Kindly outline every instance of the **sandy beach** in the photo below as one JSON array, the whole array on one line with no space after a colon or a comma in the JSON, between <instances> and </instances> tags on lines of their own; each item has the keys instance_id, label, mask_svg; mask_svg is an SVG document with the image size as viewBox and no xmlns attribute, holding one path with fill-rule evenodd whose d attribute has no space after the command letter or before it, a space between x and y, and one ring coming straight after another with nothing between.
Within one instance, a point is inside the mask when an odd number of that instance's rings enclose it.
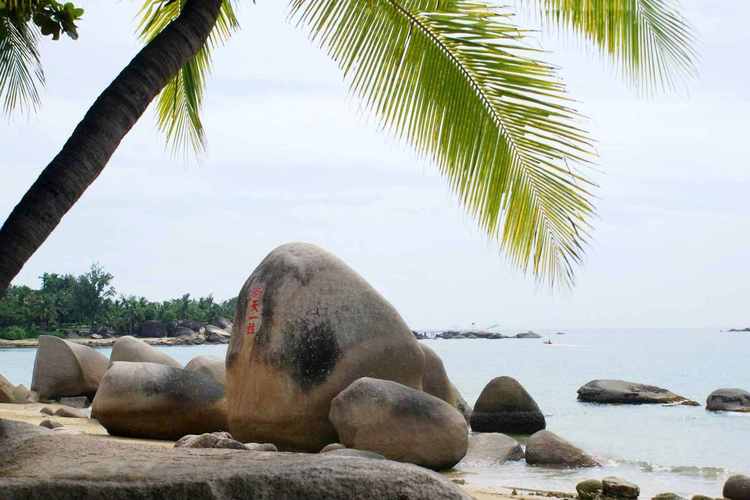
<instances>
[{"instance_id":1,"label":"sandy beach","mask_svg":"<svg viewBox=\"0 0 750 500\"><path fill-rule=\"evenodd\" d=\"M46 415L39 412L45 405L57 410L62 405L52 404L32 403L34 404L0 404L0 419L5 419L19 421L37 425L47 418L63 424L66 428L102 439L108 439L146 444L165 447L172 447L175 442L169 441L123 438L110 436L105 429L95 419L68 418ZM525 490L508 487L486 488L473 486L465 482L461 473L451 472L444 474L477 500L515 500L549 498L570 498L576 495L567 495L554 492Z\"/></svg>"}]
</instances>

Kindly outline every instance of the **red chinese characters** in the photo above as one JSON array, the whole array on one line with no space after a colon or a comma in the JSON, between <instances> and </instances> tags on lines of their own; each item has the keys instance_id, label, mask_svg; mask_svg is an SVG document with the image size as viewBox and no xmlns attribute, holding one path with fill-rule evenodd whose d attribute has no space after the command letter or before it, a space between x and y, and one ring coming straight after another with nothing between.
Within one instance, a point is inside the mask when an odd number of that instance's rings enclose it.
<instances>
[{"instance_id":1,"label":"red chinese characters","mask_svg":"<svg viewBox=\"0 0 750 500\"><path fill-rule=\"evenodd\" d=\"M254 335L260 327L262 311L262 299L264 291L263 287L255 287L250 290L250 296L247 311L247 322L246 335Z\"/></svg>"}]
</instances>

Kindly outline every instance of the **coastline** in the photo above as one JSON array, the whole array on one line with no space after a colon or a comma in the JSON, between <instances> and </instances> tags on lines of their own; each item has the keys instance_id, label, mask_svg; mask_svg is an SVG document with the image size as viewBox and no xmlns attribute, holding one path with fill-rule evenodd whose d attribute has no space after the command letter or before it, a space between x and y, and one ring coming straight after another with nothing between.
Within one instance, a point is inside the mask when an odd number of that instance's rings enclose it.
<instances>
[{"instance_id":1,"label":"coastline","mask_svg":"<svg viewBox=\"0 0 750 500\"><path fill-rule=\"evenodd\" d=\"M99 424L95 419L69 418L56 416L52 417L40 413L41 408L48 406L56 409L62 406L58 404L46 404L40 403L18 404L0 403L0 419L13 420L38 425L42 420L51 419L59 422L72 431L85 434L97 439L107 439L170 448L174 446L174 441L153 440L110 436L104 427ZM566 493L532 489L525 489L501 486L490 488L469 484L461 478L464 474L453 471L452 472L440 473L451 480L460 488L477 500L517 500L546 498L559 499L571 498L576 495Z\"/></svg>"},{"instance_id":2,"label":"coastline","mask_svg":"<svg viewBox=\"0 0 750 500\"><path fill-rule=\"evenodd\" d=\"M217 345L228 343L222 340L216 340L196 335L188 337L135 337L152 346L210 345ZM112 346L122 336L113 336L115 337L97 339L89 337L73 338L64 338L64 340L74 343L94 348L107 348ZM0 339L0 349L11 349L36 348L40 345L38 339L8 340Z\"/></svg>"}]
</instances>

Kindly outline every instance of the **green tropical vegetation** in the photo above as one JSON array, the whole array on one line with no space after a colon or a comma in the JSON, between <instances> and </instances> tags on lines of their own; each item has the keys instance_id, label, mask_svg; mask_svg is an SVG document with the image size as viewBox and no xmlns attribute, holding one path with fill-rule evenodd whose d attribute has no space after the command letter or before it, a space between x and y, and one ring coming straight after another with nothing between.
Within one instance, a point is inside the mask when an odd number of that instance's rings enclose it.
<instances>
[{"instance_id":1,"label":"green tropical vegetation","mask_svg":"<svg viewBox=\"0 0 750 500\"><path fill-rule=\"evenodd\" d=\"M597 160L593 143L556 68L545 61L545 53L534 47L534 33L515 24L514 11L525 9L536 14L543 25L582 36L612 60L624 77L640 90L669 89L696 70L692 31L674 0L517 0L508 7L480 0L290 0L290 17L338 64L351 89L395 136L405 141L439 168L463 205L489 237L495 240L518 268L552 284L572 284L592 231L594 185L585 169ZM4 289L103 168L120 140L157 94L158 125L175 151L191 147L199 151L206 145L200 114L212 52L239 27L235 13L238 0L144 0L138 31L146 46L102 95L133 100L126 90L137 83L144 89L142 98L128 106L111 99L105 122L102 96L85 116L97 124L82 124L0 229L0 290ZM153 52L164 52L165 61L178 52L183 63L167 70L154 63ZM88 156L82 142L106 146L105 154ZM94 137L105 124L113 128L94 142ZM10 62L0 59L0 80ZM196 30L197 18L213 22ZM116 126L120 112L127 126ZM178 30L181 35L162 43Z\"/></svg>"},{"instance_id":2,"label":"green tropical vegetation","mask_svg":"<svg viewBox=\"0 0 750 500\"><path fill-rule=\"evenodd\" d=\"M41 286L38 290L25 286L11 286L0 302L0 339L17 340L37 337L41 334L52 335L63 335L70 332L126 334L137 333L144 321L157 320L167 323L182 320L190 320L210 323L221 317L233 318L237 298L218 302L210 295L193 299L189 293L177 298L158 302L131 295L118 294L112 283L114 276L95 263L88 272L80 275L45 273L40 277Z\"/></svg>"}]
</instances>

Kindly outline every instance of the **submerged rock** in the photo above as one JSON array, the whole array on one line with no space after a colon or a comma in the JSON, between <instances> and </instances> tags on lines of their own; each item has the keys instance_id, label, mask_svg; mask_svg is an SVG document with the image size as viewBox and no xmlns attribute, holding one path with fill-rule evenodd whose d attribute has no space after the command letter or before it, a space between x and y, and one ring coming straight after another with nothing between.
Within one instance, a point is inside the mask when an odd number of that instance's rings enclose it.
<instances>
[{"instance_id":1,"label":"submerged rock","mask_svg":"<svg viewBox=\"0 0 750 500\"><path fill-rule=\"evenodd\" d=\"M104 377L92 406L92 417L97 419L112 435L143 438L176 440L188 434L200 434L227 430L225 389L211 377L195 372L153 363L115 362Z\"/></svg>"},{"instance_id":2,"label":"submerged rock","mask_svg":"<svg viewBox=\"0 0 750 500\"><path fill-rule=\"evenodd\" d=\"M542 336L532 331L526 331L528 332L524 332L516 334L514 338L519 339L537 339L542 338Z\"/></svg>"},{"instance_id":3,"label":"submerged rock","mask_svg":"<svg viewBox=\"0 0 750 500\"><path fill-rule=\"evenodd\" d=\"M333 399L329 416L342 442L346 447L377 452L392 460L408 462L437 470L450 469L465 456L468 444L468 429L462 415L454 408L438 398L395 382L362 377Z\"/></svg>"},{"instance_id":4,"label":"submerged rock","mask_svg":"<svg viewBox=\"0 0 750 500\"><path fill-rule=\"evenodd\" d=\"M522 460L525 455L524 450L516 440L504 434L496 433L474 433L469 438L468 449L466 455L460 463L464 465L482 465L501 464L508 461L515 461Z\"/></svg>"},{"instance_id":5,"label":"submerged rock","mask_svg":"<svg viewBox=\"0 0 750 500\"><path fill-rule=\"evenodd\" d=\"M750 477L742 475L735 475L728 478L723 488L723 497L732 500L750 500Z\"/></svg>"},{"instance_id":6,"label":"submerged rock","mask_svg":"<svg viewBox=\"0 0 750 500\"><path fill-rule=\"evenodd\" d=\"M581 467L592 467L600 465L596 460L577 447L560 437L546 430L542 430L532 435L527 442L526 451L526 460L528 464L576 468Z\"/></svg>"},{"instance_id":7,"label":"submerged rock","mask_svg":"<svg viewBox=\"0 0 750 500\"><path fill-rule=\"evenodd\" d=\"M123 336L114 343L110 357L110 362L113 363L118 361L133 362L144 362L160 364L177 368L182 368L181 364L170 356L143 341L131 336Z\"/></svg>"},{"instance_id":8,"label":"submerged rock","mask_svg":"<svg viewBox=\"0 0 750 500\"><path fill-rule=\"evenodd\" d=\"M529 394L518 381L510 377L503 376L493 379L485 386L474 407L471 417L471 428L476 432L496 432L514 434L532 434L547 427L545 418L537 404Z\"/></svg>"},{"instance_id":9,"label":"submerged rock","mask_svg":"<svg viewBox=\"0 0 750 500\"><path fill-rule=\"evenodd\" d=\"M0 424L0 449L8 452L0 453L0 489L4 500L26 500L32 498L53 498L57 500L73 500L101 498L121 499L160 500L167 498L188 498L192 500L267 499L354 500L359 499L408 500L471 500L470 496L439 474L416 466L389 461L354 457L341 457L329 454L250 453L230 450L171 448L138 443L130 443L84 435L63 435L32 425L2 420Z\"/></svg>"},{"instance_id":10,"label":"submerged rock","mask_svg":"<svg viewBox=\"0 0 750 500\"><path fill-rule=\"evenodd\" d=\"M293 243L279 247L269 254L253 272L240 291L234 329L226 360L230 432L241 441L274 442L279 448L316 452L324 445L339 440L328 416L332 399L357 379L366 376L394 381L421 390L424 367L424 356L417 341L396 310L356 273L338 258L313 245Z\"/></svg>"},{"instance_id":11,"label":"submerged rock","mask_svg":"<svg viewBox=\"0 0 750 500\"><path fill-rule=\"evenodd\" d=\"M711 393L707 398L706 409L710 411L750 412L750 392L736 388L719 389Z\"/></svg>"},{"instance_id":12,"label":"submerged rock","mask_svg":"<svg viewBox=\"0 0 750 500\"><path fill-rule=\"evenodd\" d=\"M608 404L669 404L676 403L692 405L698 404L682 396L673 393L666 389L658 387L619 380L593 380L578 389L578 397L579 401Z\"/></svg>"},{"instance_id":13,"label":"submerged rock","mask_svg":"<svg viewBox=\"0 0 750 500\"><path fill-rule=\"evenodd\" d=\"M576 489L578 496L581 500L593 500L597 499L602 492L603 486L601 480L593 479L589 479L580 482L576 485Z\"/></svg>"},{"instance_id":14,"label":"submerged rock","mask_svg":"<svg viewBox=\"0 0 750 500\"><path fill-rule=\"evenodd\" d=\"M92 348L51 336L40 336L33 371L31 390L37 392L40 400L46 401L68 396L86 396L92 399L96 392L100 382L109 365L109 360L100 353Z\"/></svg>"}]
</instances>

